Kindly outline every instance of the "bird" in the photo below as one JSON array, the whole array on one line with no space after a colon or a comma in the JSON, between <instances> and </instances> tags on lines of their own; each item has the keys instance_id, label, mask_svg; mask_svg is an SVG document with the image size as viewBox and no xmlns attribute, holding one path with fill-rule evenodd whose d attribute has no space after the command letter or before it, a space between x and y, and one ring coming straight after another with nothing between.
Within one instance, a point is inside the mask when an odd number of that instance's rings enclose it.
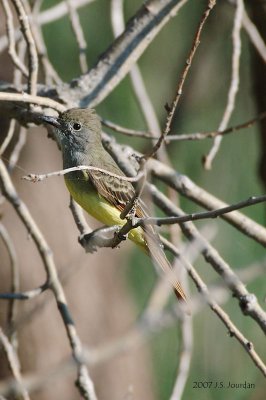
<instances>
[{"instance_id":1,"label":"bird","mask_svg":"<svg viewBox=\"0 0 266 400\"><path fill-rule=\"evenodd\" d=\"M41 121L52 126L57 141L62 152L63 164L64 169L81 166L88 166L96 168L92 170L79 170L70 172L64 175L65 183L72 197L86 212L105 225L109 226L116 225L123 226L126 220L121 219L121 213L134 196L135 190L131 182L124 179L125 175L109 152L104 147L102 143L102 128L100 119L95 110L88 108L72 108L60 113L57 117L41 114L40 117ZM147 226L138 227L131 230L127 237L144 250L168 276L173 286L175 294L179 300L186 301L186 295L180 283L173 274L171 265L164 252L158 234L153 226ZM140 199L135 206L135 217L144 218L148 216L144 202ZM101 170L109 171L109 175Z\"/></svg>"}]
</instances>

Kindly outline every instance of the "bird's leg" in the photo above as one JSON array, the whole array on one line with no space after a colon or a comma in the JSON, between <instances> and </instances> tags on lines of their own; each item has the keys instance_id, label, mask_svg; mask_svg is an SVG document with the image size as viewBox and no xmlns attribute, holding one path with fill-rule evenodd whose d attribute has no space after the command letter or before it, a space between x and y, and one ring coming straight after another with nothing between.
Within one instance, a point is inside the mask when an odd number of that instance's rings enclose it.
<instances>
[{"instance_id":1,"label":"bird's leg","mask_svg":"<svg viewBox=\"0 0 266 400\"><path fill-rule=\"evenodd\" d=\"M121 229L120 229L114 233L114 240L112 246L113 248L117 247L120 243L121 242L126 240L127 238L127 234L123 234L121 231Z\"/></svg>"},{"instance_id":2,"label":"bird's leg","mask_svg":"<svg viewBox=\"0 0 266 400\"><path fill-rule=\"evenodd\" d=\"M133 220L135 217L137 206L137 200L136 198L133 204L126 217L124 217L128 220Z\"/></svg>"},{"instance_id":3,"label":"bird's leg","mask_svg":"<svg viewBox=\"0 0 266 400\"><path fill-rule=\"evenodd\" d=\"M126 240L129 232L132 228L133 227L131 218L127 218L127 222L114 234L113 243L112 247L114 248L118 246L120 243L122 241Z\"/></svg>"}]
</instances>

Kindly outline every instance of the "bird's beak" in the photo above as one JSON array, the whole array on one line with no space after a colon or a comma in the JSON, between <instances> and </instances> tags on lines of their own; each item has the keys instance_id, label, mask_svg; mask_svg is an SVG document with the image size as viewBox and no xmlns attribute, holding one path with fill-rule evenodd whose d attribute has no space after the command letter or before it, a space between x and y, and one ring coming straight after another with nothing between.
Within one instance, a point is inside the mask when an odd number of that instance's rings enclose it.
<instances>
[{"instance_id":1,"label":"bird's beak","mask_svg":"<svg viewBox=\"0 0 266 400\"><path fill-rule=\"evenodd\" d=\"M40 118L40 120L53 126L57 128L61 128L61 126L60 119L57 117L49 116L45 115L41 115Z\"/></svg>"}]
</instances>

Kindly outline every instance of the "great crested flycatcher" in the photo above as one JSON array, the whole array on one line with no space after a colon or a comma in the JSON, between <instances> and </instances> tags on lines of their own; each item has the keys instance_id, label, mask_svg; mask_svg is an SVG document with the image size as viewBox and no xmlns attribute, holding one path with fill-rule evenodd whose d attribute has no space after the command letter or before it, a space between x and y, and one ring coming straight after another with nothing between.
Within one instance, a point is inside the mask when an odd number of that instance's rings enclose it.
<instances>
[{"instance_id":1,"label":"great crested flycatcher","mask_svg":"<svg viewBox=\"0 0 266 400\"><path fill-rule=\"evenodd\" d=\"M95 111L91 109L79 109L75 108L66 111L57 117L47 116L42 116L41 120L55 127L54 131L62 151L64 169L79 166L90 166L106 170L116 175L125 176L115 161L107 151L103 148L101 137L101 122ZM109 226L114 225L124 225L125 221L120 218L121 213L134 194L134 188L130 182L96 170L84 170L67 173L65 176L65 182L68 189L74 200L85 210L91 215L104 224ZM150 226L140 227L130 230L128 237L139 246L154 259L157 264L167 273L171 270L171 266L162 249L158 237L154 228ZM178 298L185 300L186 297L180 284L170 272L169 275ZM135 215L140 218L147 216L141 201L137 203Z\"/></svg>"}]
</instances>

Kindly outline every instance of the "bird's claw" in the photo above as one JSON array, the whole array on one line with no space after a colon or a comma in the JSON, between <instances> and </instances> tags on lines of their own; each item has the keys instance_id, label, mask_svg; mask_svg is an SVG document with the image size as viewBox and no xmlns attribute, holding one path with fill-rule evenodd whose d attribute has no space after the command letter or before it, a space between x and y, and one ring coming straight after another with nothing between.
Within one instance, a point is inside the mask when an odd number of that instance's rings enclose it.
<instances>
[{"instance_id":1,"label":"bird's claw","mask_svg":"<svg viewBox=\"0 0 266 400\"><path fill-rule=\"evenodd\" d=\"M114 236L120 241L125 241L127 239L127 235L122 234L120 231L120 230L116 232L115 231Z\"/></svg>"}]
</instances>

